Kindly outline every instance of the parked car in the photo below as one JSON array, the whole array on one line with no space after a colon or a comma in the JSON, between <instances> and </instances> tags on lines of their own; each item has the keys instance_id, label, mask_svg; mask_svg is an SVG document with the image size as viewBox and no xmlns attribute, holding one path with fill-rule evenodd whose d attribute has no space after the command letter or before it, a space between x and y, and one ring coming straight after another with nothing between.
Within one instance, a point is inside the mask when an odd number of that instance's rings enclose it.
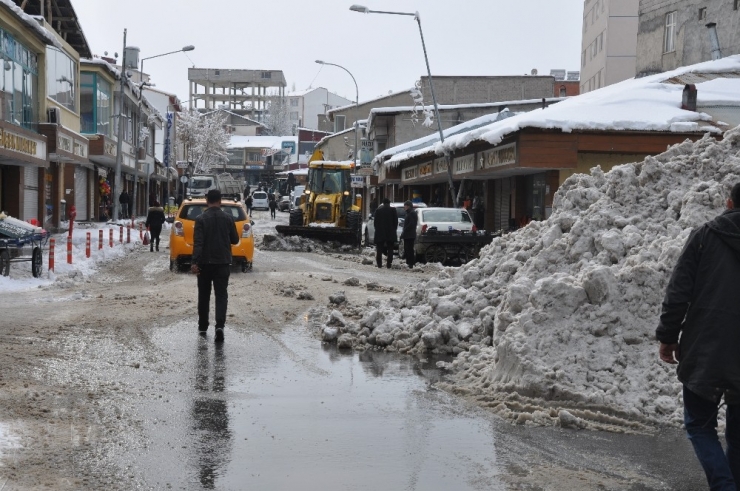
<instances>
[{"instance_id":1,"label":"parked car","mask_svg":"<svg viewBox=\"0 0 740 491\"><path fill-rule=\"evenodd\" d=\"M291 207L291 200L289 196L282 196L278 202L278 210L283 212L287 212L290 211Z\"/></svg>"},{"instance_id":2,"label":"parked car","mask_svg":"<svg viewBox=\"0 0 740 491\"><path fill-rule=\"evenodd\" d=\"M252 204L253 209L260 209L269 210L269 202L268 193L263 191L257 191L252 194L253 202L253 206Z\"/></svg>"},{"instance_id":3,"label":"parked car","mask_svg":"<svg viewBox=\"0 0 740 491\"><path fill-rule=\"evenodd\" d=\"M367 221L364 234L364 243L366 247L374 245L375 228L373 215L370 215ZM400 238L403 225L403 220L405 217L406 213L403 202L393 202L389 205L396 209L399 220L399 225L397 231L397 238ZM414 203L414 209L422 208L426 208L427 204L419 202L421 203ZM398 249L398 242L395 242L394 248Z\"/></svg>"},{"instance_id":4,"label":"parked car","mask_svg":"<svg viewBox=\"0 0 740 491\"><path fill-rule=\"evenodd\" d=\"M417 238L427 233L456 231L461 232L476 232L476 228L469 213L465 209L461 208L428 207L418 211ZM417 257L424 258L426 250L431 245L417 240L414 245L414 249ZM399 247L399 256L404 257L403 242Z\"/></svg>"},{"instance_id":5,"label":"parked car","mask_svg":"<svg viewBox=\"0 0 740 491\"><path fill-rule=\"evenodd\" d=\"M202 198L185 199L180 206L171 229L170 238L170 271L183 270L191 264L193 249L193 239L195 219L207 208L206 200ZM223 199L221 209L234 218L237 233L240 237L240 241L232 247L233 264L241 264L243 273L251 269L254 251L253 221L249 220L242 202Z\"/></svg>"}]
</instances>

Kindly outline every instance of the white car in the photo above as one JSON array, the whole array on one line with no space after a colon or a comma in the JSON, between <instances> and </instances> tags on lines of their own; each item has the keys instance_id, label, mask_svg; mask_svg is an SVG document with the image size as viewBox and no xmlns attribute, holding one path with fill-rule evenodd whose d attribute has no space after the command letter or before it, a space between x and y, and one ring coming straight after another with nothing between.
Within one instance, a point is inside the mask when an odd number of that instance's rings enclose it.
<instances>
[{"instance_id":1,"label":"white car","mask_svg":"<svg viewBox=\"0 0 740 491\"><path fill-rule=\"evenodd\" d=\"M364 234L364 243L366 247L373 246L374 244L375 228L373 215L370 215L367 221ZM389 206L396 208L399 221L399 225L397 231L397 240L400 236L402 231L403 222L406 212L404 207L404 203L398 202L392 202ZM414 209L425 208L428 206L424 203L413 203ZM394 247L398 248L398 243L397 241Z\"/></svg>"},{"instance_id":2,"label":"white car","mask_svg":"<svg viewBox=\"0 0 740 491\"><path fill-rule=\"evenodd\" d=\"M252 195L253 200L252 207L254 209L260 209L269 210L269 201L267 192L261 191L255 191Z\"/></svg>"},{"instance_id":3,"label":"white car","mask_svg":"<svg viewBox=\"0 0 740 491\"><path fill-rule=\"evenodd\" d=\"M414 248L416 254L419 259L429 262L443 262L446 256L445 249L434 244L422 243L418 240L420 236L428 234L431 235L437 232L445 233L472 232L476 232L477 230L468 212L462 208L452 208L430 207L421 209L417 211L418 222L417 226L417 240L415 241ZM399 257L405 257L405 253L403 249L403 241L399 245ZM430 254L426 254L428 249Z\"/></svg>"}]
</instances>

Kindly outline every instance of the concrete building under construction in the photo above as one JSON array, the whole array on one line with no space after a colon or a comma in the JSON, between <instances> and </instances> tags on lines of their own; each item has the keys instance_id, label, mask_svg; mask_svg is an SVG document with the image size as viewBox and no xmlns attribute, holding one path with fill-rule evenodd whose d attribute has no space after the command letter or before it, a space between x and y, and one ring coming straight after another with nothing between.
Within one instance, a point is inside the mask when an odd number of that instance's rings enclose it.
<instances>
[{"instance_id":1,"label":"concrete building under construction","mask_svg":"<svg viewBox=\"0 0 740 491\"><path fill-rule=\"evenodd\" d=\"M223 108L261 122L264 110L269 99L276 96L283 97L285 93L286 80L282 70L215 69L203 68L189 68L188 72L189 86L189 108L198 110L207 111Z\"/></svg>"}]
</instances>

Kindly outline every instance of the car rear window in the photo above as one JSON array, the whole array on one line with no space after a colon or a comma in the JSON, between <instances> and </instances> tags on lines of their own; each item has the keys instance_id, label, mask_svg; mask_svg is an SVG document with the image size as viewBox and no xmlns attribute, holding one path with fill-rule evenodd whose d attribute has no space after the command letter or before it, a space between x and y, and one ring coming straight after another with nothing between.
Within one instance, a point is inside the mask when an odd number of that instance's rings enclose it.
<instances>
[{"instance_id":1,"label":"car rear window","mask_svg":"<svg viewBox=\"0 0 740 491\"><path fill-rule=\"evenodd\" d=\"M267 199L267 194L263 192L256 192L253 194L253 198L256 199Z\"/></svg>"},{"instance_id":2,"label":"car rear window","mask_svg":"<svg viewBox=\"0 0 740 491\"><path fill-rule=\"evenodd\" d=\"M208 206L201 204L194 204L192 205L184 205L180 213L179 218L189 220L195 220ZM241 206L228 205L224 205L220 208L232 217L236 221L241 221L246 220L246 214Z\"/></svg>"},{"instance_id":3,"label":"car rear window","mask_svg":"<svg viewBox=\"0 0 740 491\"><path fill-rule=\"evenodd\" d=\"M424 223L425 222L471 222L470 216L466 211L455 209L447 209L443 210L421 210Z\"/></svg>"}]
</instances>

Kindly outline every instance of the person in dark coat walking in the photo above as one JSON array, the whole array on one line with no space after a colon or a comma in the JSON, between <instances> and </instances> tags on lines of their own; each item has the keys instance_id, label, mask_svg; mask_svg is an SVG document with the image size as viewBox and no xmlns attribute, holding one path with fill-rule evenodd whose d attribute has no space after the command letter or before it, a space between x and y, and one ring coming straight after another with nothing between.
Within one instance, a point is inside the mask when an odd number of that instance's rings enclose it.
<instances>
[{"instance_id":1,"label":"person in dark coat walking","mask_svg":"<svg viewBox=\"0 0 740 491\"><path fill-rule=\"evenodd\" d=\"M252 217L253 199L252 195L248 195L245 199L245 203L249 217Z\"/></svg>"},{"instance_id":2,"label":"person in dark coat walking","mask_svg":"<svg viewBox=\"0 0 740 491\"><path fill-rule=\"evenodd\" d=\"M733 187L725 213L691 232L668 283L656 336L660 343L659 358L667 363L678 364L677 375L683 386L684 420L686 431L712 490L736 490L740 479L740 305L737 287L740 276L740 182ZM717 434L717 416L723 395L726 403L726 436L727 450L725 455Z\"/></svg>"},{"instance_id":3,"label":"person in dark coat walking","mask_svg":"<svg viewBox=\"0 0 740 491\"><path fill-rule=\"evenodd\" d=\"M417 228L418 220L417 211L415 210L411 201L407 201L404 203L405 215L403 227L400 239L404 241L404 250L406 262L409 268L413 268L415 261L415 241L417 234Z\"/></svg>"},{"instance_id":4,"label":"person in dark coat walking","mask_svg":"<svg viewBox=\"0 0 740 491\"><path fill-rule=\"evenodd\" d=\"M251 186L248 184L247 184L244 190L244 199L246 200L247 197L250 196Z\"/></svg>"},{"instance_id":5,"label":"person in dark coat walking","mask_svg":"<svg viewBox=\"0 0 740 491\"><path fill-rule=\"evenodd\" d=\"M159 251L160 236L165 219L164 209L160 205L155 199L153 206L148 209L145 225L150 232L151 236L150 245L150 252L154 252L154 250Z\"/></svg>"},{"instance_id":6,"label":"person in dark coat walking","mask_svg":"<svg viewBox=\"0 0 740 491\"><path fill-rule=\"evenodd\" d=\"M129 203L130 199L128 194L125 189L124 189L119 196L119 202L121 211L120 216L122 218L129 218Z\"/></svg>"},{"instance_id":7,"label":"person in dark coat walking","mask_svg":"<svg viewBox=\"0 0 740 491\"><path fill-rule=\"evenodd\" d=\"M384 253L387 257L386 268L391 268L395 243L397 242L397 236L398 218L396 209L390 206L390 199L384 197L383 203L376 211L374 215L375 234L374 239L376 247L376 262L378 268L382 268L382 257Z\"/></svg>"},{"instance_id":8,"label":"person in dark coat walking","mask_svg":"<svg viewBox=\"0 0 740 491\"><path fill-rule=\"evenodd\" d=\"M271 219L276 219L277 201L274 195L270 195L270 198L268 206L270 211Z\"/></svg>"},{"instance_id":9,"label":"person in dark coat walking","mask_svg":"<svg viewBox=\"0 0 740 491\"><path fill-rule=\"evenodd\" d=\"M198 276L198 329L201 335L206 335L209 323L209 308L211 289L212 285L215 295L215 342L222 342L224 338L224 331L228 301L228 284L232 259L231 245L239 243L239 238L233 218L228 214L221 210L221 191L213 189L206 194L207 209L195 220L191 271Z\"/></svg>"}]
</instances>

